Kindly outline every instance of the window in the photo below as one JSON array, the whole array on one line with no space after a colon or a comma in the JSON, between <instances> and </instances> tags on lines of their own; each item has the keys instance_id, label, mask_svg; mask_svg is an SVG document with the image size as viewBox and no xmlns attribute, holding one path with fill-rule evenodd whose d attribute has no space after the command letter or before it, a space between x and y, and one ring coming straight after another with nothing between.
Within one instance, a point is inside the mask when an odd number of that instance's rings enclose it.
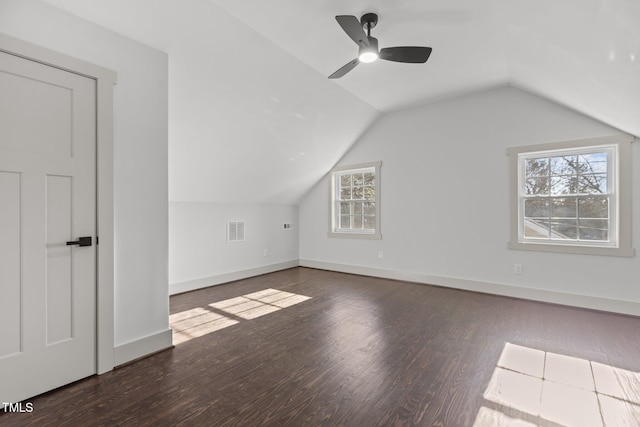
<instances>
[{"instance_id":1,"label":"window","mask_svg":"<svg viewBox=\"0 0 640 427\"><path fill-rule=\"evenodd\" d=\"M335 168L331 173L331 220L329 237L352 237L359 238L380 239L380 170L381 162L369 163Z\"/></svg>"},{"instance_id":2,"label":"window","mask_svg":"<svg viewBox=\"0 0 640 427\"><path fill-rule=\"evenodd\" d=\"M509 247L514 249L543 250L547 251L628 256L633 256L635 251L631 248L630 149L631 136L622 135L613 137L568 142L537 146L520 147L509 149L512 179L511 237Z\"/></svg>"}]
</instances>

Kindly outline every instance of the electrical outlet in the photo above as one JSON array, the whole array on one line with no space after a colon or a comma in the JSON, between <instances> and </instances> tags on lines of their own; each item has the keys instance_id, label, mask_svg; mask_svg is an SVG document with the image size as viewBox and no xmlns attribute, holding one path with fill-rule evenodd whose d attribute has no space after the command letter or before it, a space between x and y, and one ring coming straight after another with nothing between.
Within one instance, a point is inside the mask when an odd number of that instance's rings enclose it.
<instances>
[{"instance_id":1,"label":"electrical outlet","mask_svg":"<svg viewBox=\"0 0 640 427\"><path fill-rule=\"evenodd\" d=\"M263 256L266 257L268 256L268 249L265 248L263 251Z\"/></svg>"},{"instance_id":2,"label":"electrical outlet","mask_svg":"<svg viewBox=\"0 0 640 427\"><path fill-rule=\"evenodd\" d=\"M378 254L378 258L380 259L384 259L384 255L383 251L379 251Z\"/></svg>"},{"instance_id":3,"label":"electrical outlet","mask_svg":"<svg viewBox=\"0 0 640 427\"><path fill-rule=\"evenodd\" d=\"M521 264L514 264L513 270L514 274L521 275L523 274L523 265Z\"/></svg>"}]
</instances>

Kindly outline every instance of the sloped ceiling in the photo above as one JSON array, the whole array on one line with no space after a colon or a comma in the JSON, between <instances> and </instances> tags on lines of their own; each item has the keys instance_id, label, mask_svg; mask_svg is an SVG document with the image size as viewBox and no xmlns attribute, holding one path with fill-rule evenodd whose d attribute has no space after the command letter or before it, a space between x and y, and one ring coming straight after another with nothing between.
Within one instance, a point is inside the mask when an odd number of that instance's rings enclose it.
<instances>
[{"instance_id":1,"label":"sloped ceiling","mask_svg":"<svg viewBox=\"0 0 640 427\"><path fill-rule=\"evenodd\" d=\"M51 4L165 52L169 54L170 201L297 203L308 188L320 179L381 113L506 83L551 99L627 132L640 136L640 2L629 0L424 0L271 0L45 0ZM401 45L431 45L433 53L425 65L401 64L382 61L361 65L340 80L329 80L325 77L356 56L357 47L342 31L333 17L339 14L360 16L366 12L378 12L379 22L373 33L383 47Z\"/></svg>"}]
</instances>

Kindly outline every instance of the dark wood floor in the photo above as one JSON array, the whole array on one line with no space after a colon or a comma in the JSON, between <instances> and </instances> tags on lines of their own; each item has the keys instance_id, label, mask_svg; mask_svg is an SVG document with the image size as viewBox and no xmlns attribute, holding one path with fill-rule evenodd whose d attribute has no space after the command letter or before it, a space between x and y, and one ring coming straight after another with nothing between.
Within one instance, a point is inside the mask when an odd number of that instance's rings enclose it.
<instances>
[{"instance_id":1,"label":"dark wood floor","mask_svg":"<svg viewBox=\"0 0 640 427\"><path fill-rule=\"evenodd\" d=\"M271 288L312 298L251 320L236 314L227 315L235 324L181 343L174 348L99 376L95 376L30 400L35 410L26 414L0 413L0 425L74 426L153 425L239 426L285 425L296 426L461 426L508 425L508 420L522 419L538 425L564 425L561 419L548 419L503 400L491 401L492 396L509 388L488 392L507 343L515 347L576 358L630 373L640 372L640 318L630 317L429 286L301 268L293 269L171 297L171 314L182 313L197 308L220 314L208 304ZM623 398L632 419L640 402Z\"/></svg>"}]
</instances>

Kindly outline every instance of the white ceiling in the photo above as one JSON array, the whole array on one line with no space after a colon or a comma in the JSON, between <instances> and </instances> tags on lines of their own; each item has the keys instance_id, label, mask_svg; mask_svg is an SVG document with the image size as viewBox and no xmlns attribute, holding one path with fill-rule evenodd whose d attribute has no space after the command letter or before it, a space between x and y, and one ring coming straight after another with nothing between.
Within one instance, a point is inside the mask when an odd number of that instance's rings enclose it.
<instances>
[{"instance_id":1,"label":"white ceiling","mask_svg":"<svg viewBox=\"0 0 640 427\"><path fill-rule=\"evenodd\" d=\"M357 46L341 29L335 19L335 15L354 15L358 18L367 11L379 14L378 24L371 34L378 39L380 48L395 46L428 46L434 49L427 64L405 64L383 61L360 65L336 83L380 111L387 111L455 94L508 82L508 71L503 48L507 29L496 14L496 0L393 0L318 0L310 1L280 0L267 2L259 0L211 0L271 41L326 77L357 56Z\"/></svg>"},{"instance_id":2,"label":"white ceiling","mask_svg":"<svg viewBox=\"0 0 640 427\"><path fill-rule=\"evenodd\" d=\"M305 0L46 0L46 2L168 53L170 73L170 200L225 202L296 203L309 187L323 176L380 113L498 85L510 84L556 101L629 133L640 135L640 4L635 0L481 0ZM359 17L366 12L379 13L379 24L372 32L383 47L402 45L432 46L433 52L427 64L404 64L382 61L360 65L340 80L329 80L325 77L356 56L357 47L335 22L334 15L349 14Z\"/></svg>"}]
</instances>

